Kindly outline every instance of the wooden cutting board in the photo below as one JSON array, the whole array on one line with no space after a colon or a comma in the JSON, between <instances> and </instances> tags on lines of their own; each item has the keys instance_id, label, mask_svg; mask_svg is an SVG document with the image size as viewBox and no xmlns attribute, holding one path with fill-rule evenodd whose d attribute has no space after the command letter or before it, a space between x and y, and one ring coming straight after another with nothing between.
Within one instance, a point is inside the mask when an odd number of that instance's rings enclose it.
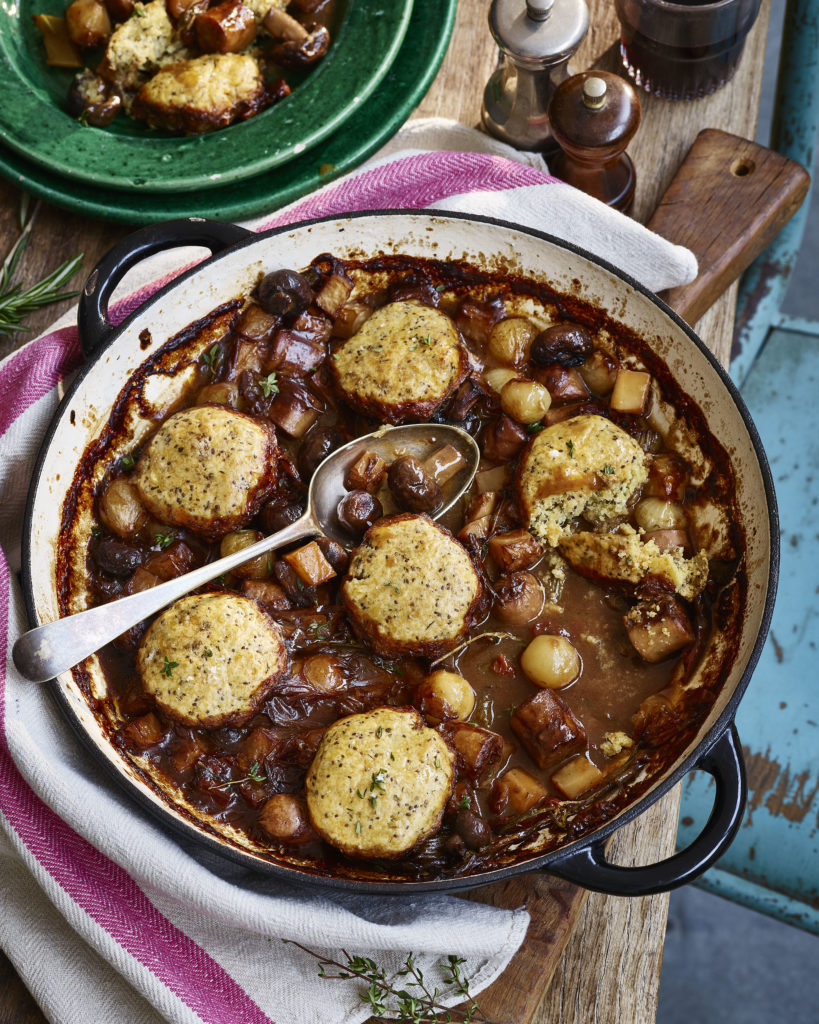
<instances>
[{"instance_id":1,"label":"wooden cutting board","mask_svg":"<svg viewBox=\"0 0 819 1024\"><path fill-rule=\"evenodd\" d=\"M759 254L797 210L807 193L811 178L799 164L754 143L715 129L701 131L647 225L661 236L691 249L698 258L699 274L692 283L670 290L663 298L692 325ZM530 1024L568 941L589 892L543 872L531 873L473 891L467 898L508 909L524 906L532 917L525 941L499 979L480 994L481 1013L498 1024Z\"/></svg>"}]
</instances>

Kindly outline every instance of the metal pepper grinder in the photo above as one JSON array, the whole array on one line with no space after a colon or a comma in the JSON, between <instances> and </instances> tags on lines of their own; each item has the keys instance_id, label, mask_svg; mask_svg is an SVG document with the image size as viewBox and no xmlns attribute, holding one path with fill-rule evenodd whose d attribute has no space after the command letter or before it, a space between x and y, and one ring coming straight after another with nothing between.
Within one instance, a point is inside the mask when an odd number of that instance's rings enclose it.
<instances>
[{"instance_id":1,"label":"metal pepper grinder","mask_svg":"<svg viewBox=\"0 0 819 1024\"><path fill-rule=\"evenodd\" d=\"M493 0L489 14L490 29L503 55L502 64L491 76L485 88L482 110L482 122L487 132L521 150L540 150L554 146L548 120L548 105L557 85L569 76L568 62L583 40L589 25L589 12L585 0Z\"/></svg>"},{"instance_id":2,"label":"metal pepper grinder","mask_svg":"<svg viewBox=\"0 0 819 1024\"><path fill-rule=\"evenodd\" d=\"M572 76L559 85L552 98L549 113L553 134L562 151L550 158L549 165L553 174L620 211L627 212L633 201L636 179L633 163L624 151L638 129L641 113L639 96L631 84L619 76L608 72L589 71Z\"/></svg>"}]
</instances>

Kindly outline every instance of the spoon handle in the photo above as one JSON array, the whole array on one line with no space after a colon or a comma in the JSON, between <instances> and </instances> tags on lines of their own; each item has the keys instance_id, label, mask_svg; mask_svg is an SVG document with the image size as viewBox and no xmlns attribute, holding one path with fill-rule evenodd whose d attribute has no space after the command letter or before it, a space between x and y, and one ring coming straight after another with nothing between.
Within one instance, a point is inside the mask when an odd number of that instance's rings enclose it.
<instances>
[{"instance_id":1,"label":"spoon handle","mask_svg":"<svg viewBox=\"0 0 819 1024\"><path fill-rule=\"evenodd\" d=\"M12 655L14 663L21 675L33 682L46 682L77 664L130 628L175 600L241 564L265 552L320 532L312 513L308 511L294 523L246 548L150 589L44 624L25 633L14 644Z\"/></svg>"}]
</instances>

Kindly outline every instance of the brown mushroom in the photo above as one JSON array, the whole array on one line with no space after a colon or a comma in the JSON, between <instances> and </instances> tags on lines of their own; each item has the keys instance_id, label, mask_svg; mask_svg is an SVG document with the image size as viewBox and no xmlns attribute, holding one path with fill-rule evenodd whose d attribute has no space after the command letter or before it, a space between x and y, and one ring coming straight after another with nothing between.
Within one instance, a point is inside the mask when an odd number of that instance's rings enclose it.
<instances>
[{"instance_id":1,"label":"brown mushroom","mask_svg":"<svg viewBox=\"0 0 819 1024\"><path fill-rule=\"evenodd\" d=\"M330 42L330 35L326 26L314 24L308 27L278 8L271 8L264 18L264 26L273 38L278 41L272 48L271 55L276 64L286 69L296 69L309 67L322 58L327 52Z\"/></svg>"}]
</instances>

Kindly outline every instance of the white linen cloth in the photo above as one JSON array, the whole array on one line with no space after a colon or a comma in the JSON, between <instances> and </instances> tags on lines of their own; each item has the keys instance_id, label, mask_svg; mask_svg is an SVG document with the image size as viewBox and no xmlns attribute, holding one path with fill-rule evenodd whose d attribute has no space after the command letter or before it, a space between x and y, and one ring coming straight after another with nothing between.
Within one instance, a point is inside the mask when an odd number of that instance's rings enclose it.
<instances>
[{"instance_id":1,"label":"white linen cloth","mask_svg":"<svg viewBox=\"0 0 819 1024\"><path fill-rule=\"evenodd\" d=\"M475 994L498 976L525 937L527 912L499 910L447 896L379 898L325 890L310 890L251 873L172 839L101 772L71 731L44 688L22 681L9 658L14 640L27 625L18 578L22 513L33 463L42 435L72 373L81 361L72 314L0 364L0 834L0 943L49 1019L57 1024L156 1024L164 1020L179 1024L355 1024L369 1016L357 982L321 980L313 958L281 940L290 939L339 958L339 950L373 956L390 972L400 968L408 951L415 951L426 976L436 978L436 964L452 952L466 958L464 971ZM247 225L255 229L353 209L405 207L469 211L511 220L561 236L621 266L653 290L688 282L697 273L694 256L546 174L538 156L517 153L470 129L437 120L412 123L371 164L283 210ZM122 292L142 287L112 310L122 318L191 256L178 252L154 258L129 278Z\"/></svg>"}]
</instances>

